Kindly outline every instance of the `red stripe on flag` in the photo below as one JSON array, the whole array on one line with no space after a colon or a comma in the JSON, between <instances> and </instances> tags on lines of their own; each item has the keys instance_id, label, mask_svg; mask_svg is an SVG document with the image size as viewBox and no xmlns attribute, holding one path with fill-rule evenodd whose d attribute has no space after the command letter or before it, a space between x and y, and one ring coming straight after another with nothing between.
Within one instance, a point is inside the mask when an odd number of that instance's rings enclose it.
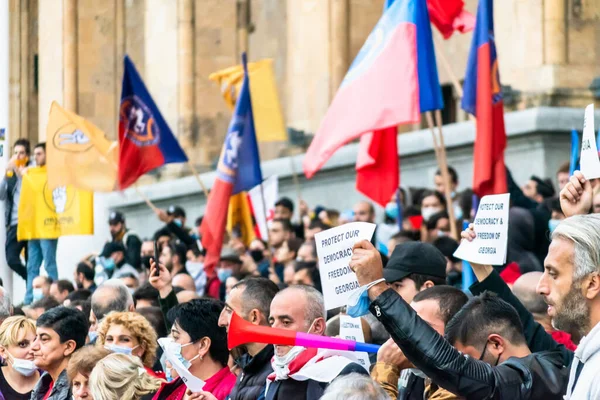
<instances>
[{"instance_id":1,"label":"red stripe on flag","mask_svg":"<svg viewBox=\"0 0 600 400\"><path fill-rule=\"evenodd\" d=\"M356 189L383 207L390 201L390 199L399 186L399 160L397 148L397 127L392 127L366 134L361 137L358 157L356 167L357 174L356 183Z\"/></svg>"},{"instance_id":2,"label":"red stripe on flag","mask_svg":"<svg viewBox=\"0 0 600 400\"><path fill-rule=\"evenodd\" d=\"M490 51L489 42L478 48L477 83L477 100L476 105L477 127L476 139L474 145L474 166L473 189L477 196L482 197L486 195L503 193L507 192L506 174L504 160L504 151L507 142L504 121L503 104L502 100L493 105L493 90L494 80L496 75L490 64Z\"/></svg>"}]
</instances>

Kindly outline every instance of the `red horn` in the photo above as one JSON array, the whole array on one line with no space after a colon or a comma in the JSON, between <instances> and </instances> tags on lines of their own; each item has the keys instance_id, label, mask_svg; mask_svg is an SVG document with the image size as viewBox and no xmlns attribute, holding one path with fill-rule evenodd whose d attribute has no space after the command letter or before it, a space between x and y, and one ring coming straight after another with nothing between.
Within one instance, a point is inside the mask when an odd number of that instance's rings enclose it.
<instances>
[{"instance_id":1,"label":"red horn","mask_svg":"<svg viewBox=\"0 0 600 400\"><path fill-rule=\"evenodd\" d=\"M230 350L238 346L248 343L261 343L288 346L294 346L296 339L296 331L254 325L240 317L234 312L229 323L228 338L228 346Z\"/></svg>"}]
</instances>

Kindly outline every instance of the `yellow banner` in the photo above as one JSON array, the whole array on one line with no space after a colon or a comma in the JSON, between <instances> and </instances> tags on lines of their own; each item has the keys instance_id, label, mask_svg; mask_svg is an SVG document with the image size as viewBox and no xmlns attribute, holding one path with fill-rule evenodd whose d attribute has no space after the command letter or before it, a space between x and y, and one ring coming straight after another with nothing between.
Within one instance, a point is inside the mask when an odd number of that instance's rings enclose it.
<instances>
[{"instance_id":1,"label":"yellow banner","mask_svg":"<svg viewBox=\"0 0 600 400\"><path fill-rule=\"evenodd\" d=\"M242 192L231 197L229 203L227 223L227 230L231 236L233 231L237 232L243 242L247 247L251 241L255 239L255 235L251 211L247 197L247 192Z\"/></svg>"},{"instance_id":2,"label":"yellow banner","mask_svg":"<svg viewBox=\"0 0 600 400\"><path fill-rule=\"evenodd\" d=\"M52 190L49 188L46 167L33 167L28 169L22 178L22 182L18 212L18 229L17 234L18 240L43 239L55 239L61 236L72 235L90 235L94 234L93 219L93 193L76 189L71 186L61 186Z\"/></svg>"},{"instance_id":3,"label":"yellow banner","mask_svg":"<svg viewBox=\"0 0 600 400\"><path fill-rule=\"evenodd\" d=\"M55 102L52 102L47 129L47 152L48 182L51 189L63 186L71 185L78 189L101 192L109 192L115 190L116 186L118 162L118 147L117 142L111 142L106 139L104 132L94 125L80 116L64 109Z\"/></svg>"},{"instance_id":4,"label":"yellow banner","mask_svg":"<svg viewBox=\"0 0 600 400\"><path fill-rule=\"evenodd\" d=\"M273 62L270 58L248 64L251 97L256 134L258 142L287 141L287 135L273 69ZM241 65L218 71L210 75L209 79L217 82L221 87L221 92L227 105L233 110L243 81L243 69Z\"/></svg>"}]
</instances>

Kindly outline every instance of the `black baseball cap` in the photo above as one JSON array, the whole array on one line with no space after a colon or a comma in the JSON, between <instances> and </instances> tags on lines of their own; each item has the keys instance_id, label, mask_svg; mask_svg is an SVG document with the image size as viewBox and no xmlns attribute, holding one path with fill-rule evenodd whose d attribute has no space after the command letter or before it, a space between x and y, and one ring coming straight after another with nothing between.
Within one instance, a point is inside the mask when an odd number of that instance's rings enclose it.
<instances>
[{"instance_id":1,"label":"black baseball cap","mask_svg":"<svg viewBox=\"0 0 600 400\"><path fill-rule=\"evenodd\" d=\"M446 278L446 259L442 253L435 247L431 244L419 242L407 242L396 246L386 266L383 271L384 277L388 283L397 282L414 273L423 275L427 275L435 277Z\"/></svg>"},{"instance_id":2,"label":"black baseball cap","mask_svg":"<svg viewBox=\"0 0 600 400\"><path fill-rule=\"evenodd\" d=\"M186 218L186 214L184 210L180 206L172 205L167 209L167 215L175 217L175 218L180 217Z\"/></svg>"},{"instance_id":3,"label":"black baseball cap","mask_svg":"<svg viewBox=\"0 0 600 400\"><path fill-rule=\"evenodd\" d=\"M114 211L110 213L109 218L109 225L113 225L119 223L123 223L125 222L125 218L123 214L121 212L117 211Z\"/></svg>"}]
</instances>

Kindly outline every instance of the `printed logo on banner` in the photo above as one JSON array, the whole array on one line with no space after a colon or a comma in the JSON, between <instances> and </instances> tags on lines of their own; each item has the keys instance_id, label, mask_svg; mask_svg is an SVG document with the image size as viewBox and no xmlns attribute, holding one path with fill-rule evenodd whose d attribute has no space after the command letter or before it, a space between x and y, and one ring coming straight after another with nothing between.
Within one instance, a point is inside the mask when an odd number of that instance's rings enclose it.
<instances>
[{"instance_id":1,"label":"printed logo on banner","mask_svg":"<svg viewBox=\"0 0 600 400\"><path fill-rule=\"evenodd\" d=\"M0 141L4 141L6 138L6 128L0 128Z\"/></svg>"},{"instance_id":2,"label":"printed logo on banner","mask_svg":"<svg viewBox=\"0 0 600 400\"><path fill-rule=\"evenodd\" d=\"M157 144L160 139L160 132L158 126L151 110L138 96L134 95L124 98L121 103L120 116L120 122L125 128L125 136L138 146L148 146Z\"/></svg>"},{"instance_id":3,"label":"printed logo on banner","mask_svg":"<svg viewBox=\"0 0 600 400\"><path fill-rule=\"evenodd\" d=\"M90 140L82 131L78 129L74 123L69 122L57 129L52 138L53 147L61 151L75 153L82 153L89 150L93 147L93 143Z\"/></svg>"}]
</instances>

